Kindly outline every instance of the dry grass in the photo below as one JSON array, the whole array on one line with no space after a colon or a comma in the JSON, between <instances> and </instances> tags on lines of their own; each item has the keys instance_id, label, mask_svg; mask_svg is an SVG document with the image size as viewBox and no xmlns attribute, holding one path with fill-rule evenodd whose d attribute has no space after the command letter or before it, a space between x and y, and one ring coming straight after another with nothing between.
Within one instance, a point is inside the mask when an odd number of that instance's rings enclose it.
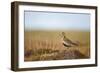
<instances>
[{"instance_id":1,"label":"dry grass","mask_svg":"<svg viewBox=\"0 0 100 73\"><path fill-rule=\"evenodd\" d=\"M53 32L37 31L25 31L25 42L24 40L25 47L24 45L25 49L25 55L24 53L25 59L23 60L28 61L33 61L48 60L56 60L71 59L80 59L89 58L90 56L90 43L89 36L90 38L89 32L80 32L70 31L66 31L66 36L72 40L73 41L75 41L79 43L79 46L75 47L72 47L68 49L67 48L63 46L62 41L62 39L61 32L55 32L57 31Z\"/></svg>"}]
</instances>

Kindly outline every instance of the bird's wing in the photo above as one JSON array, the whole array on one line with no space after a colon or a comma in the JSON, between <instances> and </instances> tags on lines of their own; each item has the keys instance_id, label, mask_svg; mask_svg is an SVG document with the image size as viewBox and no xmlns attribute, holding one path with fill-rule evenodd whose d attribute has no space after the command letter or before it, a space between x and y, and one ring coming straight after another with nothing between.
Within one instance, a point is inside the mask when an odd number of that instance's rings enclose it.
<instances>
[{"instance_id":1,"label":"bird's wing","mask_svg":"<svg viewBox=\"0 0 100 73\"><path fill-rule=\"evenodd\" d=\"M70 44L74 45L78 45L78 44L74 42L67 38L63 39Z\"/></svg>"}]
</instances>

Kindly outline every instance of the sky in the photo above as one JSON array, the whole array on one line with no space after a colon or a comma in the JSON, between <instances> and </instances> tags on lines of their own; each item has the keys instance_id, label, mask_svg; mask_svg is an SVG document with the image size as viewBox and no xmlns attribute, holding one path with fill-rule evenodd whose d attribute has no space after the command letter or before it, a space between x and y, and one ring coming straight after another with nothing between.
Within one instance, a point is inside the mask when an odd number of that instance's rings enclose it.
<instances>
[{"instance_id":1,"label":"sky","mask_svg":"<svg viewBox=\"0 0 100 73\"><path fill-rule=\"evenodd\" d=\"M82 13L74 13L60 12L45 12L41 11L43 12L37 11L24 11L24 18L25 30L81 30L86 31L90 29L90 14Z\"/></svg>"}]
</instances>

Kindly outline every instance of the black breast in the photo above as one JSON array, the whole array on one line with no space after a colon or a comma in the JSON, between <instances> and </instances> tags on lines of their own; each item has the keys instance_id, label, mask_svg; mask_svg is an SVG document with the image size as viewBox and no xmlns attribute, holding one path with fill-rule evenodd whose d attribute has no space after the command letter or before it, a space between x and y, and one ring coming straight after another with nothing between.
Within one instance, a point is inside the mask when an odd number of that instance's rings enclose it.
<instances>
[{"instance_id":1,"label":"black breast","mask_svg":"<svg viewBox=\"0 0 100 73\"><path fill-rule=\"evenodd\" d=\"M64 43L62 44L66 47L71 47L71 45L68 45Z\"/></svg>"}]
</instances>

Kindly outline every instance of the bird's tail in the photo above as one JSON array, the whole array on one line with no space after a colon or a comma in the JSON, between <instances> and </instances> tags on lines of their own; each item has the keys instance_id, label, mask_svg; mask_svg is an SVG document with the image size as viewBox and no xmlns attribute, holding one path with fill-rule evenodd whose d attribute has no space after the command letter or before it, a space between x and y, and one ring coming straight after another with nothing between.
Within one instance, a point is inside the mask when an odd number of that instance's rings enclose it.
<instances>
[{"instance_id":1,"label":"bird's tail","mask_svg":"<svg viewBox=\"0 0 100 73\"><path fill-rule=\"evenodd\" d=\"M75 44L77 44L77 46L83 46L84 44L84 43L77 41L75 41Z\"/></svg>"}]
</instances>

